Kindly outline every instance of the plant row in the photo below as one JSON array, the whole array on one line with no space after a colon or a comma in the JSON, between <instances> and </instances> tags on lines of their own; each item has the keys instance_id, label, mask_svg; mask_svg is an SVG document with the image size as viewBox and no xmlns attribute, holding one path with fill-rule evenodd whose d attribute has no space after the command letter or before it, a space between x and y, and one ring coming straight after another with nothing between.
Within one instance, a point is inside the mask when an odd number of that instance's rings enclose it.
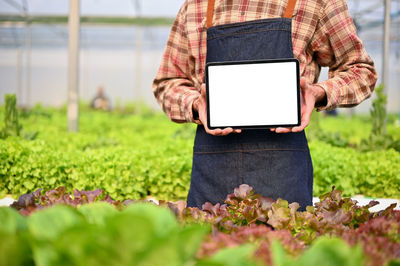
<instances>
[{"instance_id":1,"label":"plant row","mask_svg":"<svg viewBox=\"0 0 400 266\"><path fill-rule=\"evenodd\" d=\"M166 261L170 265L327 265L398 265L400 257L400 212L394 210L395 204L380 212L370 213L368 209L379 203L372 201L364 207L356 206L356 201L342 197L341 191L334 189L329 193L320 196L320 201L303 212L296 211L300 205L280 199L276 201L256 194L249 185L242 185L229 195L223 204L205 203L201 210L197 208L187 208L185 202L172 202L160 201L159 207L150 202L114 201L100 190L92 191L75 190L73 196L65 192L65 187L46 191L38 190L32 193L23 195L9 208L0 208L0 265L165 265Z\"/></svg>"},{"instance_id":2,"label":"plant row","mask_svg":"<svg viewBox=\"0 0 400 266\"><path fill-rule=\"evenodd\" d=\"M75 187L82 189L91 189L102 188L114 198L119 199L130 198L139 199L149 196L171 200L182 199L186 197L190 182L191 160L191 149L187 142L176 139L165 139L163 146L153 147L149 144L143 144L138 147L109 146L97 149L75 150L66 150L55 148L43 141L24 141L10 138L6 141L0 141L0 190L2 195L7 194L19 195L40 187L47 189L56 186L65 186L69 192ZM371 197L400 198L400 154L393 150L359 153L352 149L333 147L322 142L312 142L310 146L314 167L314 190L316 195L324 192L333 184L337 185L339 189L345 190L348 196L360 194Z\"/></svg>"},{"instance_id":3,"label":"plant row","mask_svg":"<svg viewBox=\"0 0 400 266\"><path fill-rule=\"evenodd\" d=\"M191 125L180 125L172 123L161 114L144 113L140 115L134 115L122 113L83 112L80 118L80 133L67 133L66 128L67 123L65 113L60 111L38 108L21 113L19 120L23 125L24 136L34 136L35 139L13 136L0 141L0 197L9 194L17 196L40 187L47 189L54 187L63 186L70 192L75 188L90 190L101 188L118 200L129 198L138 199L150 196L161 199L174 200L186 198L190 182L191 163L193 140L195 127ZM316 196L328 190L331 185L335 185L349 196L360 194L371 197L400 198L400 153L392 149L378 151L360 152L354 149L345 147L336 147L323 141L314 140L309 144L314 166L314 190Z\"/></svg>"}]
</instances>

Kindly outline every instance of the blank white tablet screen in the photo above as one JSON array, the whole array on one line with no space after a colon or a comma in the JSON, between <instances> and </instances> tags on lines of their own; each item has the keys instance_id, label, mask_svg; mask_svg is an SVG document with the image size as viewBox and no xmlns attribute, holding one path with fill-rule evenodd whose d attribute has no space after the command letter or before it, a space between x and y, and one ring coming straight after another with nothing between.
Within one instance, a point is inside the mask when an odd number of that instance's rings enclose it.
<instances>
[{"instance_id":1,"label":"blank white tablet screen","mask_svg":"<svg viewBox=\"0 0 400 266\"><path fill-rule=\"evenodd\" d=\"M208 97L210 126L214 128L235 127L243 127L277 125L293 125L298 124L298 87L296 61L286 62L259 63L224 65L212 65L208 66Z\"/></svg>"}]
</instances>

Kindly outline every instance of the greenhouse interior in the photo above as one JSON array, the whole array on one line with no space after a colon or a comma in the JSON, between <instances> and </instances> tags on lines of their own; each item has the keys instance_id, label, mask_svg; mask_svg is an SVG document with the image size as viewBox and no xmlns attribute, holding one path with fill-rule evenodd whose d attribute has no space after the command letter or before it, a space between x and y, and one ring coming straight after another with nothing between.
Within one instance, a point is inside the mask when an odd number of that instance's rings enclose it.
<instances>
[{"instance_id":1,"label":"greenhouse interior","mask_svg":"<svg viewBox=\"0 0 400 266\"><path fill-rule=\"evenodd\" d=\"M219 265L223 266L290 265L400 265L400 0L56 0L0 0L0 265Z\"/></svg>"}]
</instances>

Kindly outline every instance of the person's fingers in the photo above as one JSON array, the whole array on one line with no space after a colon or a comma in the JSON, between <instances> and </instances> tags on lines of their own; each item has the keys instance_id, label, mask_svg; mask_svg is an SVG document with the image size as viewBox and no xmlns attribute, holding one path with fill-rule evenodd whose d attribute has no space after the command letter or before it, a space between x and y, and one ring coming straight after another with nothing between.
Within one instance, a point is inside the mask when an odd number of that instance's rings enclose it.
<instances>
[{"instance_id":1,"label":"person's fingers","mask_svg":"<svg viewBox=\"0 0 400 266\"><path fill-rule=\"evenodd\" d=\"M217 136L221 136L222 134L222 130L220 129L214 129L216 130L211 130L212 133Z\"/></svg>"},{"instance_id":2,"label":"person's fingers","mask_svg":"<svg viewBox=\"0 0 400 266\"><path fill-rule=\"evenodd\" d=\"M299 126L296 126L292 128L292 132L302 132L300 131L304 130L305 127L303 127L304 125L303 118L304 120L304 114L302 114L301 122Z\"/></svg>"},{"instance_id":3,"label":"person's fingers","mask_svg":"<svg viewBox=\"0 0 400 266\"><path fill-rule=\"evenodd\" d=\"M313 111L313 106L307 105L309 106L306 106L303 115L302 113L301 125L297 127L294 127L292 131L295 132L300 132L304 130L308 125L310 121L311 115Z\"/></svg>"},{"instance_id":4,"label":"person's fingers","mask_svg":"<svg viewBox=\"0 0 400 266\"><path fill-rule=\"evenodd\" d=\"M291 131L294 132L299 132L303 131L308 124L310 119L311 112L313 111L313 107L310 108L309 103L306 99L307 99L307 94L308 84L309 86L307 79L303 77L301 77L300 81L301 91L302 89L301 98L301 121L300 125L292 128Z\"/></svg>"},{"instance_id":5,"label":"person's fingers","mask_svg":"<svg viewBox=\"0 0 400 266\"><path fill-rule=\"evenodd\" d=\"M216 136L223 136L234 133L241 133L241 129L223 128L225 129L215 129L211 130L207 127L205 127L206 132L209 134Z\"/></svg>"},{"instance_id":6,"label":"person's fingers","mask_svg":"<svg viewBox=\"0 0 400 266\"><path fill-rule=\"evenodd\" d=\"M233 129L229 128L223 129L223 130L219 128L211 130L207 127L205 125L205 129L208 134L216 136L222 136L227 135L231 133L232 133Z\"/></svg>"},{"instance_id":7,"label":"person's fingers","mask_svg":"<svg viewBox=\"0 0 400 266\"><path fill-rule=\"evenodd\" d=\"M233 129L229 127L224 129L221 131L221 134L222 136L227 135L233 133Z\"/></svg>"},{"instance_id":8,"label":"person's fingers","mask_svg":"<svg viewBox=\"0 0 400 266\"><path fill-rule=\"evenodd\" d=\"M275 132L278 133L288 133L292 131L291 128L285 128L280 127L276 128Z\"/></svg>"},{"instance_id":9,"label":"person's fingers","mask_svg":"<svg viewBox=\"0 0 400 266\"><path fill-rule=\"evenodd\" d=\"M302 77L301 76L300 82L300 86L302 90L306 90L308 86L308 82L306 78Z\"/></svg>"},{"instance_id":10,"label":"person's fingers","mask_svg":"<svg viewBox=\"0 0 400 266\"><path fill-rule=\"evenodd\" d=\"M304 127L303 129L308 126L310 121L311 115L313 111L313 106L309 106L311 107L307 108L307 110L305 114L304 115L304 124L303 122Z\"/></svg>"},{"instance_id":11,"label":"person's fingers","mask_svg":"<svg viewBox=\"0 0 400 266\"><path fill-rule=\"evenodd\" d=\"M308 112L306 113L302 116L302 120L300 126L295 127L291 130L294 132L300 132L302 131L308 126L310 118L309 117Z\"/></svg>"},{"instance_id":12,"label":"person's fingers","mask_svg":"<svg viewBox=\"0 0 400 266\"><path fill-rule=\"evenodd\" d=\"M217 134L220 136L224 136L229 134L236 133L238 134L241 133L241 129L223 128L225 129L220 129L221 131L214 132L216 131L212 130L214 135Z\"/></svg>"},{"instance_id":13,"label":"person's fingers","mask_svg":"<svg viewBox=\"0 0 400 266\"><path fill-rule=\"evenodd\" d=\"M276 128L270 128L271 133L272 132L275 132L276 130Z\"/></svg>"},{"instance_id":14,"label":"person's fingers","mask_svg":"<svg viewBox=\"0 0 400 266\"><path fill-rule=\"evenodd\" d=\"M201 95L204 99L206 96L206 86L207 85L203 84L201 86Z\"/></svg>"},{"instance_id":15,"label":"person's fingers","mask_svg":"<svg viewBox=\"0 0 400 266\"><path fill-rule=\"evenodd\" d=\"M207 133L212 135L219 136L221 133L221 129L217 129L211 130L207 128L209 127L205 127L205 129Z\"/></svg>"},{"instance_id":16,"label":"person's fingers","mask_svg":"<svg viewBox=\"0 0 400 266\"><path fill-rule=\"evenodd\" d=\"M300 132L304 130L308 125L308 122L302 122L300 126L294 127L293 126L292 132Z\"/></svg>"},{"instance_id":17,"label":"person's fingers","mask_svg":"<svg viewBox=\"0 0 400 266\"><path fill-rule=\"evenodd\" d=\"M206 133L211 134L212 134L212 132L207 126L203 124L204 128L206 132Z\"/></svg>"}]
</instances>

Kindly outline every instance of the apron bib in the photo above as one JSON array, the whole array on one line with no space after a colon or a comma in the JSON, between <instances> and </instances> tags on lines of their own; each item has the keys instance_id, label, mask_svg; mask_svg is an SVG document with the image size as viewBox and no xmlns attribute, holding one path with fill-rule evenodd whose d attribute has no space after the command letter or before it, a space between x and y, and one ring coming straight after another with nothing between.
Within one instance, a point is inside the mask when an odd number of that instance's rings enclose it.
<instances>
[{"instance_id":1,"label":"apron bib","mask_svg":"<svg viewBox=\"0 0 400 266\"><path fill-rule=\"evenodd\" d=\"M201 207L205 202L222 203L228 194L233 193L233 189L244 183L252 186L255 192L274 199L282 198L290 202L296 201L301 205L300 210L305 210L305 206L312 205L313 175L313 168L307 142L304 131L299 133L278 134L265 129L244 130L239 134L232 134L225 136L213 136L206 133L203 126L198 126L194 144L191 183L187 201L189 207ZM291 27L291 19L296 0L290 0L284 16L285 17L259 20L215 26L211 27L214 7L214 0L208 2L207 25L207 62L293 58L293 53Z\"/></svg>"}]
</instances>

